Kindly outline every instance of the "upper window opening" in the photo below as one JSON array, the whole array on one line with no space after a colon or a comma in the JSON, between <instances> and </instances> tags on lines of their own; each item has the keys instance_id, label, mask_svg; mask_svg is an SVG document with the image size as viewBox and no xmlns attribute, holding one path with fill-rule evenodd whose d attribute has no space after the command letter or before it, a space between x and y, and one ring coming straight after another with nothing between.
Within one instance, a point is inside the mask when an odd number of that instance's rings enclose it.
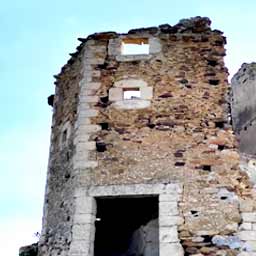
<instances>
[{"instance_id":1,"label":"upper window opening","mask_svg":"<svg viewBox=\"0 0 256 256\"><path fill-rule=\"evenodd\" d=\"M127 38L122 40L122 55L136 55L145 54L149 54L149 45L148 38Z\"/></svg>"},{"instance_id":2,"label":"upper window opening","mask_svg":"<svg viewBox=\"0 0 256 256\"><path fill-rule=\"evenodd\" d=\"M126 88L124 89L123 90L123 99L125 100L136 99L140 99L141 97L141 92L139 88Z\"/></svg>"}]
</instances>

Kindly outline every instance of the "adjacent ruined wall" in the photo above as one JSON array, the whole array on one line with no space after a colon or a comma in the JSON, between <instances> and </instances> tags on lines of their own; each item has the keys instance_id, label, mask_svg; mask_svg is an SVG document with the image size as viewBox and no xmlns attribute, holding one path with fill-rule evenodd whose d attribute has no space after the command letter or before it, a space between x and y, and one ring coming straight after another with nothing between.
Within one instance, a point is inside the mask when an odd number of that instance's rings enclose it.
<instances>
[{"instance_id":1,"label":"adjacent ruined wall","mask_svg":"<svg viewBox=\"0 0 256 256\"><path fill-rule=\"evenodd\" d=\"M231 81L232 91L232 114L233 126L236 133L239 139L239 143L240 151L243 153L254 155L256 154L256 138L255 134L256 128L256 102L255 98L256 92L256 63L247 64L245 62L234 76Z\"/></svg>"},{"instance_id":2,"label":"adjacent ruined wall","mask_svg":"<svg viewBox=\"0 0 256 256\"><path fill-rule=\"evenodd\" d=\"M169 212L163 217L165 224L160 231L160 255L193 255L198 253L215 255L217 251L223 255L236 255L242 250L252 251L255 247L256 233L253 228L255 205L248 175L240 170L237 143L229 120L230 106L228 99L229 86L227 80L228 73L223 60L225 53L225 38L219 30L210 30L210 19L197 17L181 21L175 26L165 25L143 29L132 30L125 34L118 34L113 32L93 34L86 39L80 39L81 44L57 77L52 130L51 147L45 201L42 237L39 246L39 255L93 255L94 223L96 207L94 197L108 195L141 195L140 188L149 187L146 193L159 195L159 206L168 186L172 189L166 204ZM149 55L121 55L121 40L135 41L142 38L149 43ZM123 89L138 87L142 95L139 99L123 100ZM103 192L95 194L90 192L98 189ZM248 245L247 241L252 241L252 245Z\"/></svg>"}]
</instances>

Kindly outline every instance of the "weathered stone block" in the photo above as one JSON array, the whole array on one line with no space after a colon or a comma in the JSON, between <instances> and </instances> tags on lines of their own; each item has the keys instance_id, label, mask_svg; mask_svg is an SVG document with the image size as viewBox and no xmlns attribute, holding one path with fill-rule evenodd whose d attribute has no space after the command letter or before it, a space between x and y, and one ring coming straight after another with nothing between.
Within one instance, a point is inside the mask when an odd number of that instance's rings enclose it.
<instances>
[{"instance_id":1,"label":"weathered stone block","mask_svg":"<svg viewBox=\"0 0 256 256\"><path fill-rule=\"evenodd\" d=\"M112 101L122 101L123 99L123 92L122 88L111 88L109 91L109 100Z\"/></svg>"},{"instance_id":2,"label":"weathered stone block","mask_svg":"<svg viewBox=\"0 0 256 256\"><path fill-rule=\"evenodd\" d=\"M84 152L90 150L95 150L96 148L96 142L94 141L89 141L87 142L81 142L76 145L76 151L79 152Z\"/></svg>"},{"instance_id":3,"label":"weathered stone block","mask_svg":"<svg viewBox=\"0 0 256 256\"><path fill-rule=\"evenodd\" d=\"M91 224L74 224L72 230L72 234L74 235L71 237L75 240L85 240L89 242L91 241L91 237L94 232L95 234L95 226Z\"/></svg>"},{"instance_id":4,"label":"weathered stone block","mask_svg":"<svg viewBox=\"0 0 256 256\"><path fill-rule=\"evenodd\" d=\"M184 256L184 251L182 247L179 243L160 243L160 248L159 255L162 256Z\"/></svg>"},{"instance_id":5,"label":"weathered stone block","mask_svg":"<svg viewBox=\"0 0 256 256\"><path fill-rule=\"evenodd\" d=\"M80 105L82 102L89 103L95 103L99 101L99 97L97 96L87 96L81 95L80 99L79 97L80 101Z\"/></svg>"},{"instance_id":6,"label":"weathered stone block","mask_svg":"<svg viewBox=\"0 0 256 256\"><path fill-rule=\"evenodd\" d=\"M88 214L95 215L96 211L96 202L94 198L92 197L87 197L83 196L85 197L76 197L75 201L76 205L76 214Z\"/></svg>"},{"instance_id":7,"label":"weathered stone block","mask_svg":"<svg viewBox=\"0 0 256 256\"><path fill-rule=\"evenodd\" d=\"M82 137L85 134L95 133L96 132L102 129L101 128L99 125L80 125L77 131L77 136L81 135Z\"/></svg>"},{"instance_id":8,"label":"weathered stone block","mask_svg":"<svg viewBox=\"0 0 256 256\"><path fill-rule=\"evenodd\" d=\"M248 230L244 231L240 231L238 234L239 238L244 241L256 241L256 231L251 231Z\"/></svg>"},{"instance_id":9,"label":"weathered stone block","mask_svg":"<svg viewBox=\"0 0 256 256\"><path fill-rule=\"evenodd\" d=\"M94 225L95 219L95 215L93 214L75 214L74 217L74 224L89 224Z\"/></svg>"},{"instance_id":10,"label":"weathered stone block","mask_svg":"<svg viewBox=\"0 0 256 256\"><path fill-rule=\"evenodd\" d=\"M159 202L159 216L168 216L177 215L179 214L177 204L177 202Z\"/></svg>"},{"instance_id":11,"label":"weathered stone block","mask_svg":"<svg viewBox=\"0 0 256 256\"><path fill-rule=\"evenodd\" d=\"M149 38L149 53L152 54L158 53L161 52L162 48L160 41L158 38L154 38L153 37Z\"/></svg>"},{"instance_id":12,"label":"weathered stone block","mask_svg":"<svg viewBox=\"0 0 256 256\"><path fill-rule=\"evenodd\" d=\"M251 222L256 223L256 211L255 213L253 212L245 212L243 213L242 214L242 218L244 222Z\"/></svg>"},{"instance_id":13,"label":"weathered stone block","mask_svg":"<svg viewBox=\"0 0 256 256\"><path fill-rule=\"evenodd\" d=\"M177 225L180 225L184 223L184 219L182 217L178 216L160 216L159 219L159 227L165 227Z\"/></svg>"},{"instance_id":14,"label":"weathered stone block","mask_svg":"<svg viewBox=\"0 0 256 256\"><path fill-rule=\"evenodd\" d=\"M153 95L153 87L142 87L140 88L141 94L141 98L147 100L148 100L152 99Z\"/></svg>"},{"instance_id":15,"label":"weathered stone block","mask_svg":"<svg viewBox=\"0 0 256 256\"><path fill-rule=\"evenodd\" d=\"M253 228L252 223L246 222L244 222L240 225L239 230L253 230Z\"/></svg>"},{"instance_id":16,"label":"weathered stone block","mask_svg":"<svg viewBox=\"0 0 256 256\"><path fill-rule=\"evenodd\" d=\"M98 112L97 110L91 109L87 108L89 109L84 109L84 108L79 106L78 111L79 119L82 120L80 119L84 120L83 119L87 120L87 118L92 117L93 117L97 116Z\"/></svg>"},{"instance_id":17,"label":"weathered stone block","mask_svg":"<svg viewBox=\"0 0 256 256\"><path fill-rule=\"evenodd\" d=\"M165 243L172 243L177 242L179 241L178 236L177 226L174 226L170 227L160 227L159 232L159 241L160 243L164 242Z\"/></svg>"},{"instance_id":18,"label":"weathered stone block","mask_svg":"<svg viewBox=\"0 0 256 256\"><path fill-rule=\"evenodd\" d=\"M98 162L96 161L89 161L85 159L84 161L74 161L73 164L73 168L76 169L83 169L92 168L96 168L98 166Z\"/></svg>"}]
</instances>

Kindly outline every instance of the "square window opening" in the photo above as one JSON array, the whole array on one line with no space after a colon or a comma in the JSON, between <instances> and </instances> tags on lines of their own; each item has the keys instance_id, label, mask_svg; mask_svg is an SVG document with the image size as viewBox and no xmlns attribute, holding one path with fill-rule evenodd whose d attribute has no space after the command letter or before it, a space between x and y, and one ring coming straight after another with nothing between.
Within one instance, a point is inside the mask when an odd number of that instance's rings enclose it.
<instances>
[{"instance_id":1,"label":"square window opening","mask_svg":"<svg viewBox=\"0 0 256 256\"><path fill-rule=\"evenodd\" d=\"M141 92L139 88L127 88L123 89L123 99L125 100L140 99L141 97Z\"/></svg>"},{"instance_id":2,"label":"square window opening","mask_svg":"<svg viewBox=\"0 0 256 256\"><path fill-rule=\"evenodd\" d=\"M134 55L149 54L149 43L147 38L126 38L128 39L123 39L122 43L121 54L124 55Z\"/></svg>"},{"instance_id":3,"label":"square window opening","mask_svg":"<svg viewBox=\"0 0 256 256\"><path fill-rule=\"evenodd\" d=\"M158 212L158 196L143 196L139 197L112 197L96 198L97 208L96 220L95 225L96 229L94 245L94 256L113 256L136 255L148 255L149 250L151 256L159 256L159 235Z\"/></svg>"}]
</instances>

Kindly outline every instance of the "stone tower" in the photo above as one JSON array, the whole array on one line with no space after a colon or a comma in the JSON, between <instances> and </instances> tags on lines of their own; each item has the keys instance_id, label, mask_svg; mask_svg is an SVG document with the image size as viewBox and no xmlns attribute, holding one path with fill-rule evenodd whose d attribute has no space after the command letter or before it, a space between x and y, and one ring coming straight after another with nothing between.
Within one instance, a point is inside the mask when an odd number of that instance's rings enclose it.
<instances>
[{"instance_id":1,"label":"stone tower","mask_svg":"<svg viewBox=\"0 0 256 256\"><path fill-rule=\"evenodd\" d=\"M209 18L197 17L183 20L173 27L167 24L161 26L130 30L126 35L113 32L91 34L87 39L79 39L81 43L56 78L55 96L48 97L49 104L53 105L52 133L44 208L43 226L39 246L39 256L69 256L134 255L155 256L210 255L237 255L244 250L250 254L255 250L256 232L254 228L256 217L252 190L247 174L240 170L237 145L230 121L230 106L228 98L229 86L227 81L228 71L224 64L225 48L225 38L220 31L211 29Z\"/></svg>"}]
</instances>

